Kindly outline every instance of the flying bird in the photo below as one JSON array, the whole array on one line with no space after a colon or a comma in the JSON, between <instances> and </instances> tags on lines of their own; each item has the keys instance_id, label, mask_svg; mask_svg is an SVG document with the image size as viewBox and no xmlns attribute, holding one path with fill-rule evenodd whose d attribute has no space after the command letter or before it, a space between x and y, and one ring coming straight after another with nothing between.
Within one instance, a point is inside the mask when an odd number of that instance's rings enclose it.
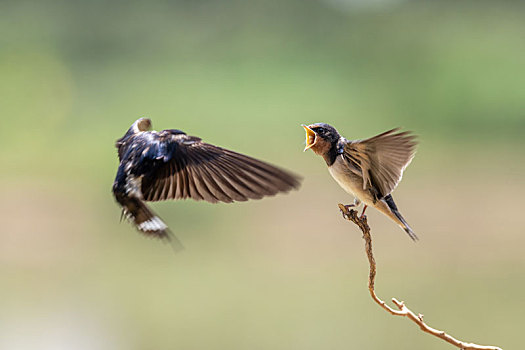
<instances>
[{"instance_id":1,"label":"flying bird","mask_svg":"<svg viewBox=\"0 0 525 350\"><path fill-rule=\"evenodd\" d=\"M306 132L306 146L304 151L311 149L325 160L331 175L346 192L354 196L354 203L345 207L357 207L362 201L364 205L361 217L368 206L374 207L394 221L415 241L417 237L399 211L391 194L400 182L404 170L414 157L417 143L414 136L408 131L401 132L398 128L390 130L373 137L362 140L348 140L341 136L335 128L325 123L317 123L306 126L302 125Z\"/></svg>"},{"instance_id":2,"label":"flying bird","mask_svg":"<svg viewBox=\"0 0 525 350\"><path fill-rule=\"evenodd\" d=\"M185 199L204 200L211 203L222 202L227 203L257 199L298 188L301 181L296 175L254 158L203 142L200 138L188 135L182 131L173 129L159 131L151 131L151 119L141 118L134 122L124 136L115 142L120 162L112 189L115 199L122 208L122 214L142 233L148 236L170 239L171 235L167 225L144 202L174 199Z\"/></svg>"}]
</instances>

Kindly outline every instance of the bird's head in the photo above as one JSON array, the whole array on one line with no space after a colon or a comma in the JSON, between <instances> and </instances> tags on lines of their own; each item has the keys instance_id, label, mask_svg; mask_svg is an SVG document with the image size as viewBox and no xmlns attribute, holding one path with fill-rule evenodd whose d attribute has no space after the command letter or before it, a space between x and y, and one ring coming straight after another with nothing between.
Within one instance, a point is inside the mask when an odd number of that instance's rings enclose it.
<instances>
[{"instance_id":1,"label":"bird's head","mask_svg":"<svg viewBox=\"0 0 525 350\"><path fill-rule=\"evenodd\" d=\"M303 124L302 125L306 132L306 145L304 151L311 149L317 154L323 155L327 153L335 143L339 140L340 136L336 129L328 124L322 123L315 123L307 126Z\"/></svg>"},{"instance_id":2,"label":"bird's head","mask_svg":"<svg viewBox=\"0 0 525 350\"><path fill-rule=\"evenodd\" d=\"M131 128L132 129L134 133L142 132L143 131L147 131L151 129L152 124L150 119L148 118L143 118L140 118L134 122Z\"/></svg>"},{"instance_id":3,"label":"bird's head","mask_svg":"<svg viewBox=\"0 0 525 350\"><path fill-rule=\"evenodd\" d=\"M147 118L140 118L134 122L124 135L116 141L116 147L119 148L131 137L140 132L146 131L150 130L151 126L151 120Z\"/></svg>"}]
</instances>

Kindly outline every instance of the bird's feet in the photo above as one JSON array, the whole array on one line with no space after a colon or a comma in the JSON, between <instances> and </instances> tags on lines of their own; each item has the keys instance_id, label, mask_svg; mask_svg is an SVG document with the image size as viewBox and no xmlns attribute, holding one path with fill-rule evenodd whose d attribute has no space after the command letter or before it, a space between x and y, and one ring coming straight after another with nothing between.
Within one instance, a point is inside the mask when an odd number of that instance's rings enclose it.
<instances>
[{"instance_id":1,"label":"bird's feet","mask_svg":"<svg viewBox=\"0 0 525 350\"><path fill-rule=\"evenodd\" d=\"M343 205L344 207L347 211L351 209L349 208L355 208L357 206L354 202L353 204Z\"/></svg>"},{"instance_id":2,"label":"bird's feet","mask_svg":"<svg viewBox=\"0 0 525 350\"><path fill-rule=\"evenodd\" d=\"M348 209L352 207L352 205L348 206L349 205L338 204L340 210L344 219L351 221L363 229L369 229L367 222L367 216L362 213L361 215L358 215L358 211L354 209Z\"/></svg>"},{"instance_id":3,"label":"bird's feet","mask_svg":"<svg viewBox=\"0 0 525 350\"><path fill-rule=\"evenodd\" d=\"M368 209L368 205L365 204L364 208L363 206L363 211L362 211L360 216L359 214L359 219L361 219L361 220L365 218L366 218L365 211L367 207Z\"/></svg>"},{"instance_id":4,"label":"bird's feet","mask_svg":"<svg viewBox=\"0 0 525 350\"><path fill-rule=\"evenodd\" d=\"M348 219L347 218L349 212L349 210L347 206L348 205L346 205L339 203L338 206L342 215L344 219Z\"/></svg>"},{"instance_id":5,"label":"bird's feet","mask_svg":"<svg viewBox=\"0 0 525 350\"><path fill-rule=\"evenodd\" d=\"M357 211L351 208L355 208L360 205L361 201L356 198L355 198L353 203L352 204L342 205L344 204L339 204L339 206L340 210L343 215L344 218L347 218L350 213L355 212L357 215ZM358 218L363 219L364 215L364 211L366 210L367 206L365 205L362 213L360 217Z\"/></svg>"},{"instance_id":6,"label":"bird's feet","mask_svg":"<svg viewBox=\"0 0 525 350\"><path fill-rule=\"evenodd\" d=\"M366 217L365 212L368 206L366 205L364 205L363 210L360 216L358 217L361 219L367 218Z\"/></svg>"},{"instance_id":7,"label":"bird's feet","mask_svg":"<svg viewBox=\"0 0 525 350\"><path fill-rule=\"evenodd\" d=\"M352 204L346 205L339 203L341 204L338 204L340 211L344 219L348 219L351 215L356 216L357 212L357 211L353 209L351 209L356 207L356 204Z\"/></svg>"}]
</instances>

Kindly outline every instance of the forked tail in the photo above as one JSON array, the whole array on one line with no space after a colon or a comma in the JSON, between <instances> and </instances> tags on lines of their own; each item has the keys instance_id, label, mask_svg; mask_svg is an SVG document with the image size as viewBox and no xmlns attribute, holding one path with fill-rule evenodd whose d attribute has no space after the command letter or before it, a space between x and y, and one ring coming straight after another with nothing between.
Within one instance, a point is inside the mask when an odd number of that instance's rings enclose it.
<instances>
[{"instance_id":1,"label":"forked tail","mask_svg":"<svg viewBox=\"0 0 525 350\"><path fill-rule=\"evenodd\" d=\"M412 240L416 241L419 239L418 238L412 229L403 217L399 211L391 195L390 194L386 196L385 195L384 200L388 206L392 214L398 219L401 226L409 236Z\"/></svg>"}]
</instances>

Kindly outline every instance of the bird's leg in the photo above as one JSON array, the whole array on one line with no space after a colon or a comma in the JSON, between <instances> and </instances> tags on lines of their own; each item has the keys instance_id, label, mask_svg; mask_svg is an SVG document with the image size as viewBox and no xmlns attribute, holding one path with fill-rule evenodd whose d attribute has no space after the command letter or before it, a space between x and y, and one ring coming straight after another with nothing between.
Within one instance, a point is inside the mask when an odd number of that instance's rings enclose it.
<instances>
[{"instance_id":1,"label":"bird's leg","mask_svg":"<svg viewBox=\"0 0 525 350\"><path fill-rule=\"evenodd\" d=\"M345 209L348 210L350 208L357 207L361 202L358 198L354 198L354 202L352 204L344 205Z\"/></svg>"},{"instance_id":2,"label":"bird's leg","mask_svg":"<svg viewBox=\"0 0 525 350\"><path fill-rule=\"evenodd\" d=\"M367 207L366 203L363 208L363 210L360 216L360 220L361 219L366 215L364 215L367 208Z\"/></svg>"}]
</instances>

